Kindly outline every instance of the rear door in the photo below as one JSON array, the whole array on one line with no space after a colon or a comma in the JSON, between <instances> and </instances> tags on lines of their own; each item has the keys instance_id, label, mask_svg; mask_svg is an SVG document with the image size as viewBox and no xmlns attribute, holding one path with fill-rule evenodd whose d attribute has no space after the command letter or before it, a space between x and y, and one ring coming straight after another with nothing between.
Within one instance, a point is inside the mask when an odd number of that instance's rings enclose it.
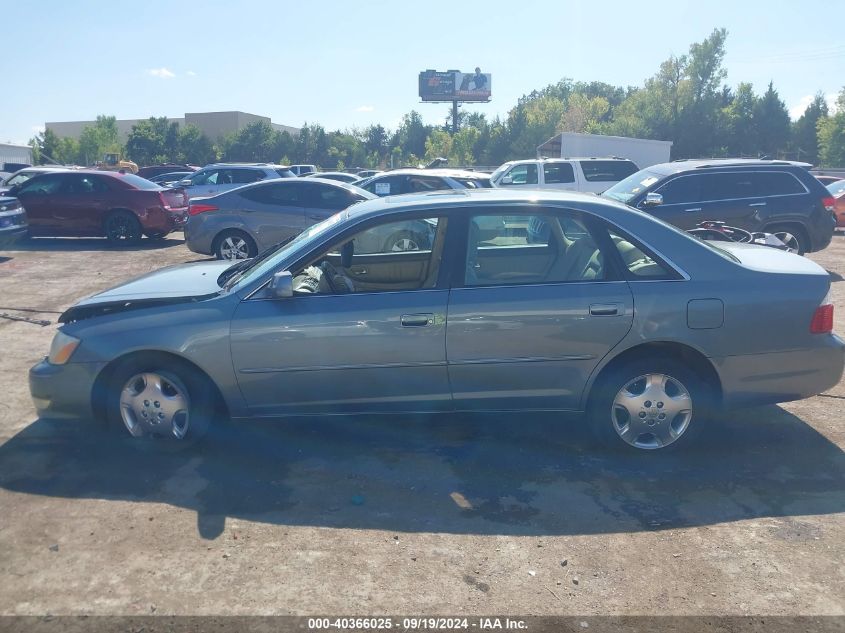
<instances>
[{"instance_id":1,"label":"rear door","mask_svg":"<svg viewBox=\"0 0 845 633\"><path fill-rule=\"evenodd\" d=\"M586 381L598 363L629 331L633 316L633 299L627 283L617 278L598 244L600 239L580 215L562 210L490 212L467 212L466 240L462 240L465 265L454 272L450 296L446 342L449 374L456 409L579 409ZM531 242L524 227L541 223L551 226L546 239L539 232ZM485 236L479 226L504 226L496 236ZM513 221L520 214L528 217L523 223Z\"/></svg>"},{"instance_id":2,"label":"rear door","mask_svg":"<svg viewBox=\"0 0 845 633\"><path fill-rule=\"evenodd\" d=\"M544 162L542 171L544 188L558 189L572 191L580 190L576 178L576 174L572 163L560 161L562 162Z\"/></svg>"},{"instance_id":3,"label":"rear door","mask_svg":"<svg viewBox=\"0 0 845 633\"><path fill-rule=\"evenodd\" d=\"M105 212L110 208L110 201L111 188L105 177L88 174L73 173L64 175L62 185L58 193L57 203L53 205L52 209L54 225L64 232L79 235L103 235L103 229L102 224Z\"/></svg>"},{"instance_id":4,"label":"rear door","mask_svg":"<svg viewBox=\"0 0 845 633\"><path fill-rule=\"evenodd\" d=\"M263 249L299 233L314 222L306 220L303 197L304 191L303 184L292 180L290 182L272 181L228 194L237 197L243 220L258 238Z\"/></svg>"}]
</instances>

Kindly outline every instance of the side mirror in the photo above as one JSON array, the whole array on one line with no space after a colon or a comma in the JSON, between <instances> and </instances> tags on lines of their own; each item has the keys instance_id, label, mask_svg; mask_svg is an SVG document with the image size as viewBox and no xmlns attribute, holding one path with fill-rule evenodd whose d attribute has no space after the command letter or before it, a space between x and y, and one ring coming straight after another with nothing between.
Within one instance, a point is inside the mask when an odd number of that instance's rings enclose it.
<instances>
[{"instance_id":1,"label":"side mirror","mask_svg":"<svg viewBox=\"0 0 845 633\"><path fill-rule=\"evenodd\" d=\"M513 183L513 177L510 175L505 175L500 179L499 184L502 185L512 185Z\"/></svg>"},{"instance_id":2,"label":"side mirror","mask_svg":"<svg viewBox=\"0 0 845 633\"><path fill-rule=\"evenodd\" d=\"M192 186L193 182L189 179L185 179L178 181L177 186L182 187L187 187Z\"/></svg>"},{"instance_id":3,"label":"side mirror","mask_svg":"<svg viewBox=\"0 0 845 633\"><path fill-rule=\"evenodd\" d=\"M282 271L274 274L269 285L269 293L271 297L276 299L289 298L293 296L293 275L288 271Z\"/></svg>"},{"instance_id":4,"label":"side mirror","mask_svg":"<svg viewBox=\"0 0 845 633\"><path fill-rule=\"evenodd\" d=\"M643 201L641 206L645 207L649 207L658 206L663 204L663 196L658 193L651 192L646 194L646 197Z\"/></svg>"}]
</instances>

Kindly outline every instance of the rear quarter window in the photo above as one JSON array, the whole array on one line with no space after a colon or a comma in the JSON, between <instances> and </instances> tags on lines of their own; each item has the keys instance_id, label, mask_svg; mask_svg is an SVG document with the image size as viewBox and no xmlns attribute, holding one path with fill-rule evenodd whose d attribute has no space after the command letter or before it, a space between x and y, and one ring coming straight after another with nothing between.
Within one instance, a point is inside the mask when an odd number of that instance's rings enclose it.
<instances>
[{"instance_id":1,"label":"rear quarter window","mask_svg":"<svg viewBox=\"0 0 845 633\"><path fill-rule=\"evenodd\" d=\"M133 174L126 174L118 178L131 187L136 189L156 191L163 189L159 184L150 181L146 179Z\"/></svg>"}]
</instances>

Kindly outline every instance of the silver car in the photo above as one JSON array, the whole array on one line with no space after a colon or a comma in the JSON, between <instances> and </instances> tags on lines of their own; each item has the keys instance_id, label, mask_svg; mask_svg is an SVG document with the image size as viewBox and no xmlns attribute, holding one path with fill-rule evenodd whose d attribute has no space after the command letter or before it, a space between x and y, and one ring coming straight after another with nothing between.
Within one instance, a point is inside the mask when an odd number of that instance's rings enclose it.
<instances>
[{"instance_id":1,"label":"silver car","mask_svg":"<svg viewBox=\"0 0 845 633\"><path fill-rule=\"evenodd\" d=\"M366 191L336 181L314 178L270 180L240 187L209 198L196 198L191 201L184 230L187 247L197 253L211 255L223 260L235 260L251 258L267 248L300 233L304 229L358 202L376 197Z\"/></svg>"},{"instance_id":2,"label":"silver car","mask_svg":"<svg viewBox=\"0 0 845 633\"><path fill-rule=\"evenodd\" d=\"M800 256L760 246L702 242L660 220L619 203L576 193L486 191L393 197L360 203L311 227L285 245L258 258L238 263L206 262L165 268L80 301L63 314L48 357L30 370L30 389L40 417L104 418L120 433L185 443L202 435L222 413L236 421L307 414L316 415L461 411L580 411L601 439L624 450L662 451L688 445L714 414L726 411L736 422L738 408L810 397L838 383L845 364L845 343L832 332L833 308L828 299L830 277L824 269ZM408 221L426 221L435 233L429 249L359 253L355 242ZM549 227L548 235L528 240L527 227L538 218ZM478 226L491 216L501 228L498 235L485 235Z\"/></svg>"},{"instance_id":3,"label":"silver car","mask_svg":"<svg viewBox=\"0 0 845 633\"><path fill-rule=\"evenodd\" d=\"M296 175L286 166L261 163L222 163L208 165L177 182L177 186L185 189L190 198L211 196L248 184L271 179L286 178L292 178Z\"/></svg>"}]
</instances>

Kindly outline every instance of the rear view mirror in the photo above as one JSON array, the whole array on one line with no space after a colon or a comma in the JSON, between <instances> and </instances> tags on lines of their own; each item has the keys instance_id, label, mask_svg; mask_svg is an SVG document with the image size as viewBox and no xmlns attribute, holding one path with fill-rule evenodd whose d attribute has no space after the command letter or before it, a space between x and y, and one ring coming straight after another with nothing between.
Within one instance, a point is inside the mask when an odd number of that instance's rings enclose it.
<instances>
[{"instance_id":1,"label":"rear view mirror","mask_svg":"<svg viewBox=\"0 0 845 633\"><path fill-rule=\"evenodd\" d=\"M509 185L513 184L513 177L510 175L506 175L501 178L499 185Z\"/></svg>"},{"instance_id":2,"label":"rear view mirror","mask_svg":"<svg viewBox=\"0 0 845 633\"><path fill-rule=\"evenodd\" d=\"M179 180L176 184L177 186L182 187L188 187L192 185L192 181L189 179L182 179L184 180Z\"/></svg>"},{"instance_id":3,"label":"rear view mirror","mask_svg":"<svg viewBox=\"0 0 845 633\"><path fill-rule=\"evenodd\" d=\"M645 207L658 206L663 204L663 196L658 193L651 192L646 194L646 197L642 204Z\"/></svg>"},{"instance_id":4,"label":"rear view mirror","mask_svg":"<svg viewBox=\"0 0 845 633\"><path fill-rule=\"evenodd\" d=\"M292 274L288 271L282 271L274 274L270 283L269 290L271 297L278 299L293 297L293 279Z\"/></svg>"}]
</instances>

